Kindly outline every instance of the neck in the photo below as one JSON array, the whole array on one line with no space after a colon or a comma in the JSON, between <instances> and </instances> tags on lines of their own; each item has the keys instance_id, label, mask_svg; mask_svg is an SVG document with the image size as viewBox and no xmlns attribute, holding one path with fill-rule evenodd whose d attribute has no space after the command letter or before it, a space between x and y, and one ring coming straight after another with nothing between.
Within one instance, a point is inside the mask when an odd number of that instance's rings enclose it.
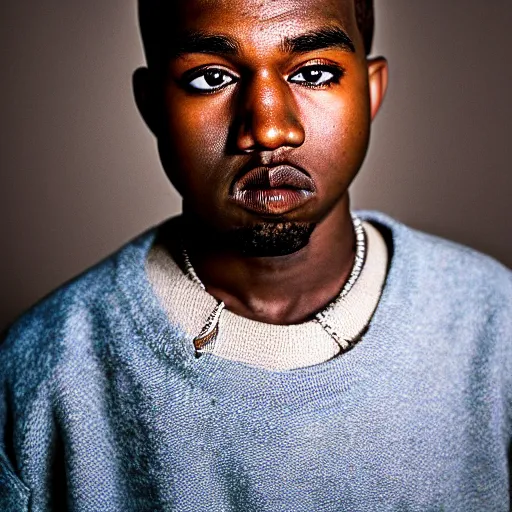
<instances>
[{"instance_id":1,"label":"neck","mask_svg":"<svg viewBox=\"0 0 512 512\"><path fill-rule=\"evenodd\" d=\"M347 199L346 204L340 205L339 211L334 211L316 226L307 245L294 253L285 256L263 257L248 257L235 250L227 249L216 244L199 244L197 236L187 238L186 243L190 259L197 274L210 294L220 301L224 302L229 310L239 315L265 323L280 324L290 324L299 323L309 319L322 309L337 296L349 276L353 266L355 245L352 222ZM190 234L197 230L188 230Z\"/></svg>"}]
</instances>

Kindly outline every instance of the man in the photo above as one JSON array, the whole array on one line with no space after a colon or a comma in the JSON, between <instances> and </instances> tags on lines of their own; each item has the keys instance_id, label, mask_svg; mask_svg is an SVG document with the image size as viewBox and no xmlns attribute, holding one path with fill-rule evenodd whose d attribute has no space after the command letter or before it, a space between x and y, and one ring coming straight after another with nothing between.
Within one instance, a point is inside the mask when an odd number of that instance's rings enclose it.
<instances>
[{"instance_id":1,"label":"man","mask_svg":"<svg viewBox=\"0 0 512 512\"><path fill-rule=\"evenodd\" d=\"M379 213L350 213L347 188L359 170L367 149L371 120L377 113L387 87L387 61L368 58L373 26L372 5L364 0L190 0L184 1L140 0L140 18L148 65L133 75L138 108L157 139L162 165L183 198L183 216L147 233L31 310L12 328L1 349L0 456L0 510L203 511L508 510L512 336L512 273L491 259L451 243L415 231Z\"/></svg>"}]
</instances>

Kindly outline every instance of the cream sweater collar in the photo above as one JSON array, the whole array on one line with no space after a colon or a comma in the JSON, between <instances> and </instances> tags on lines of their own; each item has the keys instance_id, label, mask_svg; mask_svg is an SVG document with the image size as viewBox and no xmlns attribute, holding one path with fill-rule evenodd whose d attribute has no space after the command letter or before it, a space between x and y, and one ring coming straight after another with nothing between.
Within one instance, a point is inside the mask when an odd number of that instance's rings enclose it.
<instances>
[{"instance_id":1,"label":"cream sweater collar","mask_svg":"<svg viewBox=\"0 0 512 512\"><path fill-rule=\"evenodd\" d=\"M314 320L294 325L272 325L248 319L226 310L220 316L218 334L215 341L205 346L204 350L220 357L271 370L289 370L322 363L345 351L319 323ZM202 330L210 315L217 305L217 300L184 274L164 246L156 241L149 253L146 262L147 275L171 322L181 329L190 339L190 344ZM382 237L375 227L367 222L363 222L367 238L367 255L360 277L346 297L324 312L324 317L332 332L347 342L349 348L356 344L366 329L377 306L386 277L387 263L387 247Z\"/></svg>"}]
</instances>

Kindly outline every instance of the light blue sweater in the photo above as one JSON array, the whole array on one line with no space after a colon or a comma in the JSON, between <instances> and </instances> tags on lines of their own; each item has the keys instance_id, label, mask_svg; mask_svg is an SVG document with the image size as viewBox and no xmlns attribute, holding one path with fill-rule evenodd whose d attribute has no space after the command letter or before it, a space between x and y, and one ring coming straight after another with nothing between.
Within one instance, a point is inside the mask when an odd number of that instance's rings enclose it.
<instances>
[{"instance_id":1,"label":"light blue sweater","mask_svg":"<svg viewBox=\"0 0 512 512\"><path fill-rule=\"evenodd\" d=\"M170 324L145 275L144 263L155 233L151 231L38 304L15 324L0 349L0 508L1 512L65 510L81 512L227 511L289 512L356 511L509 511L508 453L511 439L512 359L512 273L493 260L471 250L413 230L381 214L367 212L361 215L388 233L394 247L388 277L379 306L364 337L350 352L321 365L275 373L208 355L195 359L191 341Z\"/></svg>"}]
</instances>

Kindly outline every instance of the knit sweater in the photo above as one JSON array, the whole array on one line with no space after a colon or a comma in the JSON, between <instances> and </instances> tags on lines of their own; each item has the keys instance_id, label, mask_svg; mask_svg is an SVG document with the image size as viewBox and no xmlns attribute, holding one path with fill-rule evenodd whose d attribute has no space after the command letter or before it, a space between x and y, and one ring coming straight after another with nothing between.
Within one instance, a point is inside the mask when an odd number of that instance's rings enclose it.
<instances>
[{"instance_id":1,"label":"knit sweater","mask_svg":"<svg viewBox=\"0 0 512 512\"><path fill-rule=\"evenodd\" d=\"M155 231L145 234L37 305L15 324L0 349L0 510L9 512L61 510L65 503L71 511L284 511L509 511L508 454L511 434L512 362L512 273L492 259L455 244L413 230L381 214L367 212L361 215L384 232L393 250L382 296L366 332L352 350L327 362L295 370L271 371L207 354L196 360L191 337L172 324L153 292L144 269Z\"/></svg>"}]
</instances>

